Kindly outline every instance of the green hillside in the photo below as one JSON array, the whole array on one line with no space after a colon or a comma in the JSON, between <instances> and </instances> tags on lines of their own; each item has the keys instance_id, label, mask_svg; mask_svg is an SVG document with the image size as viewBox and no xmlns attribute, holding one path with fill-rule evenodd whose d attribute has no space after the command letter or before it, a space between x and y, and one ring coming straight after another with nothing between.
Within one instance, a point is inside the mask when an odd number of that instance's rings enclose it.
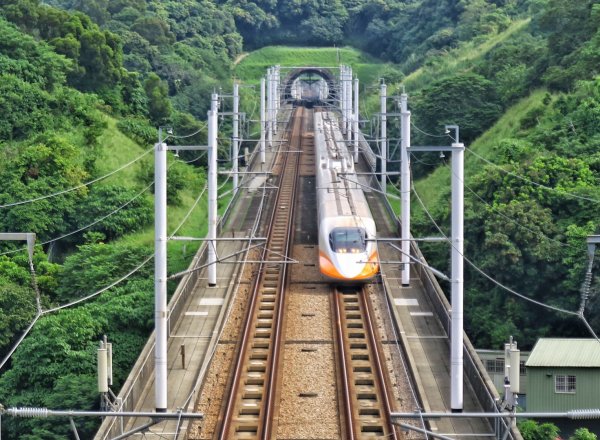
<instances>
[{"instance_id":1,"label":"green hillside","mask_svg":"<svg viewBox=\"0 0 600 440\"><path fill-rule=\"evenodd\" d=\"M354 48L349 47L335 48L294 47L288 46L270 46L249 53L234 69L235 75L246 82L258 83L260 78L265 73L267 68L276 64L284 67L315 66L323 66L336 68L341 64L351 65L354 73L360 77L362 81L369 83L377 79L386 66L384 62Z\"/></svg>"}]
</instances>

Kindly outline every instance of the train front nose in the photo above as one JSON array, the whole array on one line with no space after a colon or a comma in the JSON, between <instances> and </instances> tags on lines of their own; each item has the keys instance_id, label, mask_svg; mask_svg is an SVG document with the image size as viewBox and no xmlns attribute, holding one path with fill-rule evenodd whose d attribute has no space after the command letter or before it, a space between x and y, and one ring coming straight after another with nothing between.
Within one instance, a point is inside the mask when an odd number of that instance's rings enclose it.
<instances>
[{"instance_id":1,"label":"train front nose","mask_svg":"<svg viewBox=\"0 0 600 440\"><path fill-rule=\"evenodd\" d=\"M337 266L338 270L344 279L356 279L361 273L364 267L367 260L367 253L353 253L351 254L336 254Z\"/></svg>"},{"instance_id":2,"label":"train front nose","mask_svg":"<svg viewBox=\"0 0 600 440\"><path fill-rule=\"evenodd\" d=\"M321 258L321 271L328 277L342 281L358 281L370 279L378 273L379 268L377 252L375 250L368 259L367 253L336 253L331 261L322 255Z\"/></svg>"}]
</instances>

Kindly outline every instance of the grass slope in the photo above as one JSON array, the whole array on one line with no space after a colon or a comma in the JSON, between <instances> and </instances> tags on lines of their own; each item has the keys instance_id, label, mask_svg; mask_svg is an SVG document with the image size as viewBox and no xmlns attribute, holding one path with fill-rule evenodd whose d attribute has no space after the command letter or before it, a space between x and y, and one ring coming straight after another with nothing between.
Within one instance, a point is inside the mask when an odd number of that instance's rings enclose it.
<instances>
[{"instance_id":1,"label":"grass slope","mask_svg":"<svg viewBox=\"0 0 600 440\"><path fill-rule=\"evenodd\" d=\"M279 65L283 67L304 66L321 66L337 68L341 64L351 65L354 72L364 84L369 83L377 79L379 74L385 66L384 62L351 47L335 48L295 47L281 46L269 46L250 53L241 60L235 69L235 75L244 81L253 84L257 84L270 66Z\"/></svg>"},{"instance_id":2,"label":"grass slope","mask_svg":"<svg viewBox=\"0 0 600 440\"><path fill-rule=\"evenodd\" d=\"M185 187L179 191L179 203L169 205L167 212L169 235L185 219L185 220L177 235L204 237L207 232L207 196L206 191L187 219L186 218L204 187L204 173L190 165L180 163L175 166L186 176ZM116 119L106 116L107 128L99 139L102 150L96 162L97 169L100 175L106 175L138 157L153 147L150 145L140 146L118 130ZM98 183L116 185L142 190L144 186L137 177L142 170L153 172L154 162L154 156L151 152L140 160ZM192 242L172 241L168 243L168 273L184 270L189 264L201 242L197 241ZM153 248L154 238L154 224L122 237L117 242L138 246ZM230 199L230 195L219 201L219 205L222 211ZM153 199L153 194L149 189L144 196ZM221 188L221 193L225 193L229 187ZM169 163L171 166L174 159L170 157Z\"/></svg>"},{"instance_id":3,"label":"grass slope","mask_svg":"<svg viewBox=\"0 0 600 440\"><path fill-rule=\"evenodd\" d=\"M505 113L497 122L471 145L466 145L468 149L465 154L465 185L469 185L470 176L480 171L483 164L482 160L468 151L471 150L477 154L493 162L494 154L493 150L500 140L516 136L520 129L520 120L533 108L539 106L546 95L548 91L541 89L534 92L511 107ZM424 204L428 209L435 205L451 203L447 198L450 186L450 168L444 166L438 168L425 178L414 183L415 189ZM412 203L415 215L422 214L421 206L417 203ZM465 187L465 197L470 198L476 197ZM446 191L439 189L446 187Z\"/></svg>"},{"instance_id":4,"label":"grass slope","mask_svg":"<svg viewBox=\"0 0 600 440\"><path fill-rule=\"evenodd\" d=\"M102 147L101 153L96 161L96 165L99 175L105 175L117 169L141 155L147 150L152 149L152 145L141 146L119 131L117 127L117 120L109 116L104 116L107 127L98 140L99 143ZM153 167L153 154L149 153L143 159L102 181L108 183L131 188L137 188L141 186L137 181L136 177L142 168Z\"/></svg>"},{"instance_id":5,"label":"grass slope","mask_svg":"<svg viewBox=\"0 0 600 440\"><path fill-rule=\"evenodd\" d=\"M424 66L407 75L404 81L404 85L410 90L416 90L431 82L459 71L468 69L474 60L481 58L492 49L499 44L505 41L510 37L525 29L532 19L515 20L507 29L482 41L477 39L464 42L457 48L450 51L442 57L435 58Z\"/></svg>"}]
</instances>

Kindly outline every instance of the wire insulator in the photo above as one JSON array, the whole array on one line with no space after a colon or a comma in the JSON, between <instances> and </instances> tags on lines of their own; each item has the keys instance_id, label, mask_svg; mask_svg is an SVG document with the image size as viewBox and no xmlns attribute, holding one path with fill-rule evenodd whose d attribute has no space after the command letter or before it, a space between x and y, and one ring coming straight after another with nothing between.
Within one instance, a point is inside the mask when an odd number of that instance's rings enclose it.
<instances>
[{"instance_id":1,"label":"wire insulator","mask_svg":"<svg viewBox=\"0 0 600 440\"><path fill-rule=\"evenodd\" d=\"M9 408L6 412L14 416L21 417L29 418L40 417L48 417L49 410L47 408L29 407L22 407L18 408Z\"/></svg>"},{"instance_id":2,"label":"wire insulator","mask_svg":"<svg viewBox=\"0 0 600 440\"><path fill-rule=\"evenodd\" d=\"M590 419L600 419L600 409L578 409L574 410L568 412L570 418L575 420Z\"/></svg>"}]
</instances>

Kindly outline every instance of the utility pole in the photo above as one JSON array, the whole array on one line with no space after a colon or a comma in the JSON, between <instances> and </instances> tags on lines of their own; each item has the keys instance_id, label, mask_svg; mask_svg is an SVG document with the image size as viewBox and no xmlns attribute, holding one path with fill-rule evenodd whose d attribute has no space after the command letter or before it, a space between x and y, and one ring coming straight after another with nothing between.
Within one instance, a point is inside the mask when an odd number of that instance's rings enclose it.
<instances>
[{"instance_id":1,"label":"utility pole","mask_svg":"<svg viewBox=\"0 0 600 440\"><path fill-rule=\"evenodd\" d=\"M265 79L266 78L262 77L260 83L260 148L259 146L260 153L260 157L261 163L265 163L266 159L265 154L265 135L266 123L265 110L266 88Z\"/></svg>"},{"instance_id":2,"label":"utility pole","mask_svg":"<svg viewBox=\"0 0 600 440\"><path fill-rule=\"evenodd\" d=\"M216 286L217 271L216 264L217 257L216 252L217 209L217 159L218 103L219 96L216 94L212 94L211 101L211 109L208 113L208 159L209 163L208 178L208 215L209 219L208 228L208 236L209 240L208 245L208 285L212 287Z\"/></svg>"},{"instance_id":3,"label":"utility pole","mask_svg":"<svg viewBox=\"0 0 600 440\"><path fill-rule=\"evenodd\" d=\"M217 162L218 146L217 142L218 122L218 94L213 93L211 97L211 109L208 113L208 146L179 146L168 147L163 138L162 127L158 129L158 142L155 146L155 294L155 407L156 413L165 413L167 409L167 374L168 316L167 293L167 153L168 149L181 150L208 150L208 250L208 286L216 286L216 236L217 214ZM168 134L173 134L169 128Z\"/></svg>"},{"instance_id":4,"label":"utility pole","mask_svg":"<svg viewBox=\"0 0 600 440\"><path fill-rule=\"evenodd\" d=\"M233 128L232 150L233 161L232 165L233 179L233 191L234 197L238 189L238 173L239 165L238 161L239 151L239 104L240 100L239 91L239 83L234 79L233 88Z\"/></svg>"},{"instance_id":5,"label":"utility pole","mask_svg":"<svg viewBox=\"0 0 600 440\"><path fill-rule=\"evenodd\" d=\"M381 189L384 194L386 194L387 178L387 118L386 113L387 87L383 78L380 87L380 96L381 118L381 136L380 143L381 165Z\"/></svg>"},{"instance_id":6,"label":"utility pole","mask_svg":"<svg viewBox=\"0 0 600 440\"><path fill-rule=\"evenodd\" d=\"M404 92L401 96L401 191L401 222L402 254L401 258L402 264L402 286L409 286L410 282L410 156L407 151L410 146L410 124L411 114L408 110L407 102L408 96Z\"/></svg>"},{"instance_id":7,"label":"utility pole","mask_svg":"<svg viewBox=\"0 0 600 440\"><path fill-rule=\"evenodd\" d=\"M464 170L464 144L458 142L458 135L450 146L431 146L417 147L407 146L409 152L429 152L434 151L439 152L450 151L452 164L451 189L451 235L450 239L451 249L451 330L450 334L451 340L450 344L451 370L450 374L451 382L451 412L462 412L463 408L463 307L464 281ZM455 128L458 133L458 126L446 126Z\"/></svg>"},{"instance_id":8,"label":"utility pole","mask_svg":"<svg viewBox=\"0 0 600 440\"><path fill-rule=\"evenodd\" d=\"M347 90L345 86L345 66L340 64L340 83L339 87L340 93L340 109L342 117L342 122L341 127L343 134L345 134L346 126L346 119L347 115L346 110L346 106L347 102L346 97Z\"/></svg>"},{"instance_id":9,"label":"utility pole","mask_svg":"<svg viewBox=\"0 0 600 440\"><path fill-rule=\"evenodd\" d=\"M464 279L464 262L463 257L464 249L464 145L458 142L458 137L452 145L452 208L451 243L452 247L451 256L452 271L451 276L451 305L452 309L451 317L451 412L462 412L463 408L463 301Z\"/></svg>"},{"instance_id":10,"label":"utility pole","mask_svg":"<svg viewBox=\"0 0 600 440\"><path fill-rule=\"evenodd\" d=\"M354 80L354 84L353 121L353 127L354 153L354 162L358 164L359 152L359 80L357 76Z\"/></svg>"},{"instance_id":11,"label":"utility pole","mask_svg":"<svg viewBox=\"0 0 600 440\"><path fill-rule=\"evenodd\" d=\"M267 74L267 138L269 147L272 147L273 135L273 113L272 109L273 93L273 86L272 88L273 78L272 69L268 67Z\"/></svg>"},{"instance_id":12,"label":"utility pole","mask_svg":"<svg viewBox=\"0 0 600 440\"><path fill-rule=\"evenodd\" d=\"M157 413L167 412L167 317L168 313L167 306L167 154L167 145L163 142L162 127L159 127L159 138L155 147L155 279L155 408Z\"/></svg>"},{"instance_id":13,"label":"utility pole","mask_svg":"<svg viewBox=\"0 0 600 440\"><path fill-rule=\"evenodd\" d=\"M279 132L278 131L278 125L277 123L280 105L280 66L276 64L275 68L275 72L274 95L274 121L273 119L275 133Z\"/></svg>"},{"instance_id":14,"label":"utility pole","mask_svg":"<svg viewBox=\"0 0 600 440\"><path fill-rule=\"evenodd\" d=\"M346 113L346 121L344 129L346 136L346 140L351 139L351 124L352 102L352 94L351 73L351 68L348 66L346 66L344 86L346 91L345 95L346 99L345 109Z\"/></svg>"}]
</instances>

